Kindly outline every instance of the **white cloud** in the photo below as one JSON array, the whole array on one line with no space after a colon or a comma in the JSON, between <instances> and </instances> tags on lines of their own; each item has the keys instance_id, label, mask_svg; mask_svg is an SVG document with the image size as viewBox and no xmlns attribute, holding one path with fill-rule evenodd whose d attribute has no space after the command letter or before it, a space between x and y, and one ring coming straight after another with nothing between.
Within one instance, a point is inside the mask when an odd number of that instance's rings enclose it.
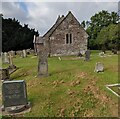
<instances>
[{"instance_id":1,"label":"white cloud","mask_svg":"<svg viewBox=\"0 0 120 119\"><path fill-rule=\"evenodd\" d=\"M84 20L89 20L91 16L95 14L97 12L104 9L104 10L113 11L117 11L118 9L118 4L117 2L111 3L113 2L105 2L107 3L99 2L56 2L58 3L54 2L26 2L24 3L27 9L27 11L26 11L21 7L19 3L10 2L7 2L3 3L3 10L4 17L10 17L14 18L14 17L18 19L22 24L27 23L25 24L29 24L30 27L33 28L37 29L40 33L40 35L42 35L54 24L56 20L58 15L62 15L63 13L65 16L70 9L80 22L81 22Z\"/></svg>"},{"instance_id":2,"label":"white cloud","mask_svg":"<svg viewBox=\"0 0 120 119\"><path fill-rule=\"evenodd\" d=\"M119 0L5 0L2 2L119 2Z\"/></svg>"}]
</instances>

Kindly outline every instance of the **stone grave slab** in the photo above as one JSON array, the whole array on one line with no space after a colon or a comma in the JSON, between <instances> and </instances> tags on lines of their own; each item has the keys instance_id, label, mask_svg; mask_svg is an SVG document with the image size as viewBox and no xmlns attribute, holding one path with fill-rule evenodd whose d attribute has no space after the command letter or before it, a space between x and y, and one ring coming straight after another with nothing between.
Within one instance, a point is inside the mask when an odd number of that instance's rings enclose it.
<instances>
[{"instance_id":1,"label":"stone grave slab","mask_svg":"<svg viewBox=\"0 0 120 119\"><path fill-rule=\"evenodd\" d=\"M25 109L30 107L30 104L28 103L27 96L26 84L24 80L18 80L14 81L4 81L2 85L2 104L3 102L2 111L3 111L11 113L17 113L22 111L25 110Z\"/></svg>"}]
</instances>

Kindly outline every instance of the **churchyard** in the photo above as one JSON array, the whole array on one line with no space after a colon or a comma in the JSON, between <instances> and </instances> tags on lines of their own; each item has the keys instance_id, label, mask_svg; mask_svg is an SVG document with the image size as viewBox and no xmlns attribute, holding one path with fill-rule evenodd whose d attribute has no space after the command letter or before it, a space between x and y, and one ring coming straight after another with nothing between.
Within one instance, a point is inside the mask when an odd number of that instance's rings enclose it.
<instances>
[{"instance_id":1,"label":"churchyard","mask_svg":"<svg viewBox=\"0 0 120 119\"><path fill-rule=\"evenodd\" d=\"M13 59L13 64L18 68L15 72L10 75L10 80L25 80L27 89L27 94L28 100L31 104L31 108L29 112L17 115L14 116L19 117L118 117L118 101L120 98L111 91L106 88L106 85L114 84L118 84L118 54L112 54L108 50L105 57L99 56L100 51L91 51L90 61L84 61L84 58L82 57L71 56L53 57L48 58L48 77L38 77L38 57L33 55L29 55L25 58L21 58L18 54ZM104 68L104 72L95 72L95 66L97 62L103 63ZM112 87L115 92L119 92L120 88L119 86L115 87ZM3 64L3 68L9 67L9 64ZM0 95L2 98L2 93ZM2 99L0 101L2 104Z\"/></svg>"}]
</instances>

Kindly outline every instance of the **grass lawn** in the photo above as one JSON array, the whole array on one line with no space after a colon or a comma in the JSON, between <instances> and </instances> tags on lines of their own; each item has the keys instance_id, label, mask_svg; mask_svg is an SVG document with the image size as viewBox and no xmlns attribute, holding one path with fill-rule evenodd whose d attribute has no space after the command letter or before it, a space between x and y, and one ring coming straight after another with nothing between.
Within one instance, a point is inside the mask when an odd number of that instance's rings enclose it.
<instances>
[{"instance_id":1,"label":"grass lawn","mask_svg":"<svg viewBox=\"0 0 120 119\"><path fill-rule=\"evenodd\" d=\"M83 58L79 59L74 56L61 57L63 61L59 61L57 57L48 58L49 74L49 76L44 78L37 78L37 70L38 58L34 56L30 55L26 58L21 58L18 56L14 59L14 63L19 69L11 75L11 79L16 80L25 80L27 84L27 89L28 99L31 103L31 110L30 112L19 116L32 117L117 117L118 115L118 97L116 96L105 87L105 85L118 83L118 57L119 56L115 55L104 57L99 57L98 52L96 51L92 51L91 58L90 62L86 62L82 59ZM103 73L96 73L95 74L94 69L96 62L100 62L104 64L105 69ZM3 65L3 67L7 67L7 65Z\"/></svg>"},{"instance_id":2,"label":"grass lawn","mask_svg":"<svg viewBox=\"0 0 120 119\"><path fill-rule=\"evenodd\" d=\"M120 86L111 86L113 87L108 87L111 89L120 96Z\"/></svg>"}]
</instances>

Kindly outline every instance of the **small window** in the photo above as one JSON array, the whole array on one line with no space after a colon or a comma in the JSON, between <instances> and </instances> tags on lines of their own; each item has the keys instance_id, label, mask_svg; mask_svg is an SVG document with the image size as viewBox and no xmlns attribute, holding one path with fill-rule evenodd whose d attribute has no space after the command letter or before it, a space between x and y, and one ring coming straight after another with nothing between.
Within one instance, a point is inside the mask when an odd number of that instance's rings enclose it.
<instances>
[{"instance_id":1,"label":"small window","mask_svg":"<svg viewBox=\"0 0 120 119\"><path fill-rule=\"evenodd\" d=\"M72 44L72 34L66 34L66 44Z\"/></svg>"},{"instance_id":2,"label":"small window","mask_svg":"<svg viewBox=\"0 0 120 119\"><path fill-rule=\"evenodd\" d=\"M69 42L68 34L66 34L66 44L70 43Z\"/></svg>"},{"instance_id":3,"label":"small window","mask_svg":"<svg viewBox=\"0 0 120 119\"><path fill-rule=\"evenodd\" d=\"M70 45L72 42L72 34L70 34Z\"/></svg>"}]
</instances>

